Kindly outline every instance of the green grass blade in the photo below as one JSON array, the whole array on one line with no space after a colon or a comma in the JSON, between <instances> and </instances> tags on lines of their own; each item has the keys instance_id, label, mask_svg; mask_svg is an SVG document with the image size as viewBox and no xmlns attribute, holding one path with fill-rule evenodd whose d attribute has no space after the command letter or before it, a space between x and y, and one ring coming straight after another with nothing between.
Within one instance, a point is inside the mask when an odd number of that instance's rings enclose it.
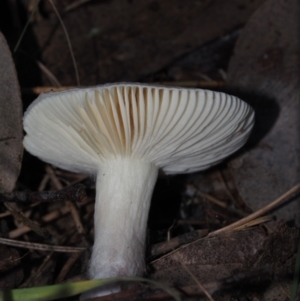
<instances>
[{"instance_id":1,"label":"green grass blade","mask_svg":"<svg viewBox=\"0 0 300 301\"><path fill-rule=\"evenodd\" d=\"M45 286L29 288L16 289L0 291L0 301L42 301L55 300L68 297L74 296L95 288L99 287L116 282L124 281L127 282L143 282L151 284L163 290L173 297L177 301L181 300L180 296L177 291L159 282L148 279L143 278L129 277L118 277L114 278L92 280L70 283L60 284Z\"/></svg>"}]
</instances>

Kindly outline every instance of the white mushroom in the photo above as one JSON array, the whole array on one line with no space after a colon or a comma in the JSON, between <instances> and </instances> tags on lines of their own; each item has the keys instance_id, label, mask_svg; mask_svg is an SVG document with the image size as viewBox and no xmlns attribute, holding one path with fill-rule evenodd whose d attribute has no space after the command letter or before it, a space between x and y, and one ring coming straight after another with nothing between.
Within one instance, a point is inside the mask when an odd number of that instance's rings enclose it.
<instances>
[{"instance_id":1,"label":"white mushroom","mask_svg":"<svg viewBox=\"0 0 300 301\"><path fill-rule=\"evenodd\" d=\"M144 255L148 214L153 190L160 168L166 174L188 173L205 169L216 164L242 146L248 138L254 122L254 113L250 106L236 97L221 93L197 89L171 88L138 84L126 84L108 85L42 94L28 109L24 117L24 128L27 134L24 140L24 146L31 153L43 160L64 169L76 172L91 174L96 176L95 230L94 244L88 273L90 278L100 278L124 275L129 276L141 275L145 269Z\"/></svg>"}]
</instances>

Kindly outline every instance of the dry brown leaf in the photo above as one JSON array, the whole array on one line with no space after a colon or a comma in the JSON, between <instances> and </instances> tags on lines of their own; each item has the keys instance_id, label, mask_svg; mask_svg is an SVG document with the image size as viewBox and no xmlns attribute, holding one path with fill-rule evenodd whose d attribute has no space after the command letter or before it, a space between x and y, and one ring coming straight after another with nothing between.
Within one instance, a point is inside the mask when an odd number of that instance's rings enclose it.
<instances>
[{"instance_id":1,"label":"dry brown leaf","mask_svg":"<svg viewBox=\"0 0 300 301\"><path fill-rule=\"evenodd\" d=\"M4 36L0 33L0 193L11 192L14 187L20 171L23 150L22 139L22 105L18 81L12 57Z\"/></svg>"},{"instance_id":2,"label":"dry brown leaf","mask_svg":"<svg viewBox=\"0 0 300 301\"><path fill-rule=\"evenodd\" d=\"M279 281L285 287L291 287L291 278L286 276L293 273L295 263L297 246L299 241L299 230L287 227L283 222L279 222L272 228L273 232L268 234L263 229L258 227L240 231L231 232L211 238L207 237L181 247L166 255L152 262L151 265L154 271L151 275L151 278L162 281L171 285L184 286L194 284L194 281L181 265L185 265L204 286L207 283L233 277L232 281L236 281L236 286L229 294L224 293L222 299L215 298L218 300L232 300L232 294L242 294L247 295L247 299L252 300L254 296L263 301L275 300L271 298L277 291L278 297L276 300L287 300L278 294ZM255 271L262 271L265 270L266 274L256 275L254 278ZM248 283L243 282L239 283L239 277L244 278L248 278Z\"/></svg>"},{"instance_id":3,"label":"dry brown leaf","mask_svg":"<svg viewBox=\"0 0 300 301\"><path fill-rule=\"evenodd\" d=\"M249 206L255 211L264 206L300 182L300 163L299 159L300 141L300 78L299 74L300 58L299 22L300 16L300 3L296 0L269 0L262 5L251 18L245 27L236 45L234 55L229 64L228 77L228 85L236 92L241 93L241 97L253 104L256 111L256 124L253 134L250 139L249 150L230 163L237 187L241 195ZM297 224L300 225L300 197L295 198L288 204L276 211L276 217L287 220L296 219Z\"/></svg>"}]
</instances>

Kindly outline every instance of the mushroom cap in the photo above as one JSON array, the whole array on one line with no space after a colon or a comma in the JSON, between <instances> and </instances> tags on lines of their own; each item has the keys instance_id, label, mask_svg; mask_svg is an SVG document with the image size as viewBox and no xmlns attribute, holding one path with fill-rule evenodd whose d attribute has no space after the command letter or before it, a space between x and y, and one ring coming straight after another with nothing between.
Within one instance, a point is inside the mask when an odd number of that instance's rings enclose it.
<instances>
[{"instance_id":1,"label":"mushroom cap","mask_svg":"<svg viewBox=\"0 0 300 301\"><path fill-rule=\"evenodd\" d=\"M160 168L167 174L186 173L202 170L216 164L239 148L246 142L254 123L254 112L250 106L236 97L222 93L199 89L192 89L156 86L141 84L123 83L67 90L62 92L52 92L41 94L30 106L24 114L24 128L27 134L24 139L24 145L27 150L41 159L64 169L76 172L96 174L103 163L122 157L148 161Z\"/></svg>"}]
</instances>

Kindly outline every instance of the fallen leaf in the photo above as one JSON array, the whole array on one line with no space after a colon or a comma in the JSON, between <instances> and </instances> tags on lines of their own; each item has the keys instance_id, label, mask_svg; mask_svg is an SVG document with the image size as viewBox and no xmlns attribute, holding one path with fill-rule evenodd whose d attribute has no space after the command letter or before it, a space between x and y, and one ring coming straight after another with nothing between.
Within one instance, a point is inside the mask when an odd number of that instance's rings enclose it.
<instances>
[{"instance_id":1,"label":"fallen leaf","mask_svg":"<svg viewBox=\"0 0 300 301\"><path fill-rule=\"evenodd\" d=\"M249 20L237 42L233 56L229 64L228 75L228 86L242 98L249 101L253 105L256 112L256 124L247 151L230 163L232 171L238 190L248 206L255 211L277 198L300 182L300 163L299 159L300 141L300 78L299 74L300 56L299 24L300 12L300 3L296 0L269 0L262 5ZM297 225L300 226L300 197L294 197L292 201L275 211L277 218L289 221L296 220ZM240 164L233 164L238 160Z\"/></svg>"},{"instance_id":2,"label":"fallen leaf","mask_svg":"<svg viewBox=\"0 0 300 301\"><path fill-rule=\"evenodd\" d=\"M237 284L230 290L223 290L221 299L216 296L215 300L219 300L228 301L233 299L232 296L237 294L246 295L248 300L254 300L254 296L263 301L271 301L276 299L270 297L277 295L276 300L286 300L286 296L280 292L281 287L285 287L288 291L292 281L289 275L293 274L296 258L296 253L299 240L299 231L295 228L290 228L283 222L277 222L274 226L269 234L261 227L250 228L245 230L229 232L215 237L208 237L194 241L171 252L152 262L151 266L154 271L150 276L153 279L164 282L169 285L184 286L196 284L191 274L204 286L209 283L225 280L226 284Z\"/></svg>"},{"instance_id":3,"label":"fallen leaf","mask_svg":"<svg viewBox=\"0 0 300 301\"><path fill-rule=\"evenodd\" d=\"M22 138L22 105L18 81L12 57L4 36L0 33L0 193L10 192L13 190L20 171L23 151Z\"/></svg>"}]
</instances>

